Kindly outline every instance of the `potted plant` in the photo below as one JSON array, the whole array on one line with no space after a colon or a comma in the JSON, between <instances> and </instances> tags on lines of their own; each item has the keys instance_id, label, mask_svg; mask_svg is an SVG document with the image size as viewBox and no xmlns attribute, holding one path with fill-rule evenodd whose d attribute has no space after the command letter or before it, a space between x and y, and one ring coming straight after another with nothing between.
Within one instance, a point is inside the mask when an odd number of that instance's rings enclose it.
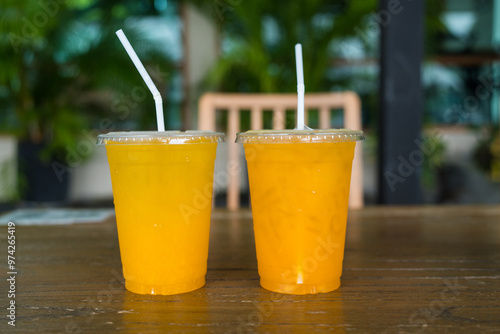
<instances>
[{"instance_id":1,"label":"potted plant","mask_svg":"<svg viewBox=\"0 0 500 334\"><path fill-rule=\"evenodd\" d=\"M29 201L64 201L67 197L70 173L61 173L61 168L72 168L74 163L68 159L77 152L80 162L91 155L83 153L82 141L88 133L87 129L99 127L100 121L107 116L117 119L116 115L110 116L116 101L122 94L142 85L141 79L113 33L123 24L123 19L133 14L136 7L132 4L124 5L116 1L66 2L30 2L4 1L0 6L0 111L0 131L16 136L18 140L18 166L21 181L26 185L20 197ZM137 31L129 28L127 32L130 41L143 46L138 50L141 58L157 66L161 65L163 72L172 66L166 53L160 50ZM144 108L153 108L152 99L145 99L143 103L137 103L125 119L121 116L123 128L126 123L149 122L151 117L141 118L140 110ZM165 88L165 82L159 88Z\"/></svg>"}]
</instances>

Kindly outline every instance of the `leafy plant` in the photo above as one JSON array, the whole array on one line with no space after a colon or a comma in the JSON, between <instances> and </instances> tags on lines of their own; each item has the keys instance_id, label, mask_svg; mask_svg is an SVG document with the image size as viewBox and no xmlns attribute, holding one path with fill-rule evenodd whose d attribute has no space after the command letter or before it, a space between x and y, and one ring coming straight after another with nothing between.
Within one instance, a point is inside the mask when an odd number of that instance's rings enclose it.
<instances>
[{"instance_id":1,"label":"leafy plant","mask_svg":"<svg viewBox=\"0 0 500 334\"><path fill-rule=\"evenodd\" d=\"M0 190L0 201L11 202L16 201L20 199L23 192L26 188L26 181L23 175L17 175L16 161L12 159L0 162L0 184L2 184L2 188Z\"/></svg>"},{"instance_id":2,"label":"leafy plant","mask_svg":"<svg viewBox=\"0 0 500 334\"><path fill-rule=\"evenodd\" d=\"M213 1L209 6L205 0L191 0L217 20L221 34L221 55L213 69L207 76L202 89L229 92L259 92L280 93L296 91L295 59L293 45L299 42L303 45L304 73L307 92L353 90L361 96L363 104L364 122L367 126L376 128L378 116L377 108L378 72L377 64L379 39L378 23L387 18L381 14L376 0L336 0L332 1L320 0L301 0L284 3L263 0L243 1ZM425 26L426 53L431 54L439 43L439 36L443 33L444 27L439 17L445 7L442 2L426 1Z\"/></svg>"},{"instance_id":3,"label":"leafy plant","mask_svg":"<svg viewBox=\"0 0 500 334\"><path fill-rule=\"evenodd\" d=\"M489 174L492 179L496 181L500 181L500 132L497 127L491 129L486 137L478 142L473 154L475 163L480 169Z\"/></svg>"},{"instance_id":4,"label":"leafy plant","mask_svg":"<svg viewBox=\"0 0 500 334\"><path fill-rule=\"evenodd\" d=\"M223 40L221 57L206 81L208 88L231 92L292 92L296 90L295 63L293 45L299 42L303 45L305 80L307 84L307 91L326 91L334 83L327 70L332 64L332 56L339 51L341 40L358 34L354 27L364 27L364 19L367 14L376 11L376 1L326 1L322 0L310 1L303 0L285 3L260 0L254 1L241 1L228 9L223 7L218 10Z\"/></svg>"},{"instance_id":5,"label":"leafy plant","mask_svg":"<svg viewBox=\"0 0 500 334\"><path fill-rule=\"evenodd\" d=\"M443 166L445 157L444 157L446 150L446 145L442 138L438 135L434 134L428 134L423 137L422 143L422 147L431 147L432 149L428 151L426 150L421 150L424 155L422 167L422 185L427 188L433 188L438 182L438 170Z\"/></svg>"},{"instance_id":6,"label":"leafy plant","mask_svg":"<svg viewBox=\"0 0 500 334\"><path fill-rule=\"evenodd\" d=\"M96 125L113 110L113 101L120 98L122 92L128 93L144 84L113 32L123 25L132 44L139 45L137 50L141 58L165 71L172 67L168 55L134 28L124 23L124 19L138 12L137 5L134 1L103 0L43 1L28 1L4 0L0 5L0 109L0 131L16 134L21 140L47 144L42 156L47 160L54 157L63 158L68 149L74 149L83 135L82 131ZM147 124L154 123L154 114L140 110L154 108L152 99L146 99L132 108L125 121ZM167 83L163 82L159 86L164 88ZM158 14L151 10L150 15Z\"/></svg>"}]
</instances>

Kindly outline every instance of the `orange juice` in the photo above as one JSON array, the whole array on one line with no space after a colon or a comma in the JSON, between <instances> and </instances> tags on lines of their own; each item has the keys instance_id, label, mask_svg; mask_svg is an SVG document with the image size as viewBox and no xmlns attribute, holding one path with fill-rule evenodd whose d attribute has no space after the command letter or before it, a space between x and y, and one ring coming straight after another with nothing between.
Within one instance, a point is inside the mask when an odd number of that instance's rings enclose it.
<instances>
[{"instance_id":1,"label":"orange juice","mask_svg":"<svg viewBox=\"0 0 500 334\"><path fill-rule=\"evenodd\" d=\"M342 270L351 170L357 136L349 140L327 133L326 137L315 133L290 136L286 134L269 135L264 132L266 138L262 135L252 136L239 141L244 143L245 152L248 168L258 265L261 286L271 291L294 294L308 294L332 291L340 287L340 278Z\"/></svg>"},{"instance_id":2,"label":"orange juice","mask_svg":"<svg viewBox=\"0 0 500 334\"><path fill-rule=\"evenodd\" d=\"M136 141L117 139L105 139L106 147L111 175L123 272L128 290L139 294L161 294L166 295L187 292L204 286L207 263L214 166L218 136L208 138L197 136L182 139L182 133L176 136L172 134L163 136L153 133L150 138Z\"/></svg>"}]
</instances>

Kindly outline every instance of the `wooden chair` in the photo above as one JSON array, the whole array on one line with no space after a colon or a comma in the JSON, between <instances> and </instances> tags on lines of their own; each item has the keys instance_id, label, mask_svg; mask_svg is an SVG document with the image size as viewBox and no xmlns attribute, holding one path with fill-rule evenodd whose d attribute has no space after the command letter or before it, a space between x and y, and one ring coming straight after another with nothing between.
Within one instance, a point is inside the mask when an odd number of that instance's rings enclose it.
<instances>
[{"instance_id":1,"label":"wooden chair","mask_svg":"<svg viewBox=\"0 0 500 334\"><path fill-rule=\"evenodd\" d=\"M228 145L228 160L233 166L232 170L237 170L240 163L238 153L241 145L234 143L237 134L240 130L240 110L250 110L251 124L251 130L260 130L263 126L263 110L273 110L273 129L285 129L285 110L296 110L297 98L296 94L243 94L221 93L206 93L199 99L198 120L198 130L216 131L216 110L222 110L228 112L228 124L226 134ZM330 128L331 109L342 109L344 117L344 127L349 129L362 130L361 107L360 98L356 93L349 91L337 93L318 93L305 95L306 125L307 123L307 109L319 109L319 128ZM363 196L362 149L361 142L357 142L357 146L353 164L350 193L349 208L359 208L364 205ZM229 210L235 210L239 208L239 174L230 173L227 194L227 206Z\"/></svg>"}]
</instances>

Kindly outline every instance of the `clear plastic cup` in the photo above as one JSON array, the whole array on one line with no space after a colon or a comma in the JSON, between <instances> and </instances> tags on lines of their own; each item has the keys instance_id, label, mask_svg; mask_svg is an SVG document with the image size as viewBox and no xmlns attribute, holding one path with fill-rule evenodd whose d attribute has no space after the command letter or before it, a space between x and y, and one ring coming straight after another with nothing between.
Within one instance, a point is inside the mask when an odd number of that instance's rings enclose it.
<instances>
[{"instance_id":1,"label":"clear plastic cup","mask_svg":"<svg viewBox=\"0 0 500 334\"><path fill-rule=\"evenodd\" d=\"M224 135L220 133L199 131L167 131L165 132L115 132L98 136L98 143L106 147L111 176L122 264L127 290L141 294L158 294L167 295L188 292L204 286L207 264L214 167L217 143L224 140Z\"/></svg>"},{"instance_id":2,"label":"clear plastic cup","mask_svg":"<svg viewBox=\"0 0 500 334\"><path fill-rule=\"evenodd\" d=\"M275 292L294 294L312 294L332 291L340 287L345 238L351 171L356 141L364 139L362 132L342 129L329 130L274 130L250 131L238 134L236 142L243 143L248 168L258 267L262 287Z\"/></svg>"}]
</instances>

